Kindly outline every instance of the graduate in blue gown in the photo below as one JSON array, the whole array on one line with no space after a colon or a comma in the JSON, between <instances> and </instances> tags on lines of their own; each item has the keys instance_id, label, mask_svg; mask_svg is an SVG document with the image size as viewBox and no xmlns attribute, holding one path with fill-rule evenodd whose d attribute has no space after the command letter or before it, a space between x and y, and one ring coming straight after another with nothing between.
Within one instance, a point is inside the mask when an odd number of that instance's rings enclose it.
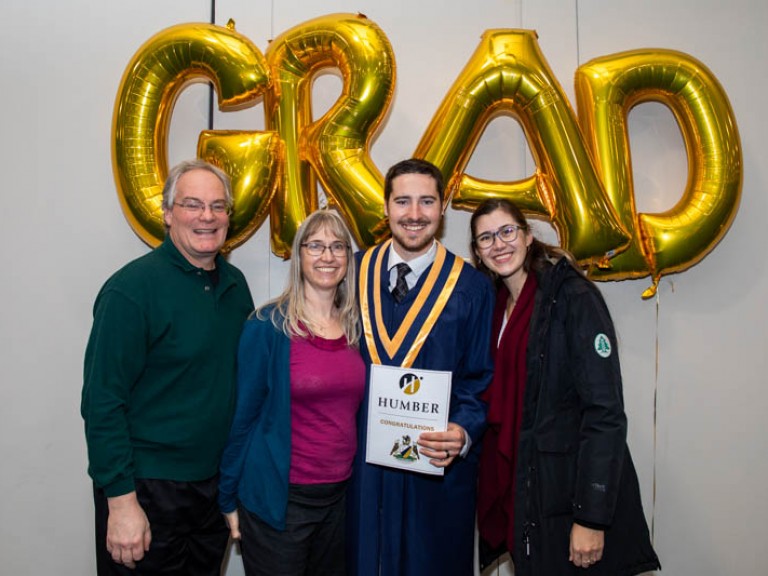
<instances>
[{"instance_id":1,"label":"graduate in blue gown","mask_svg":"<svg viewBox=\"0 0 768 576\"><path fill-rule=\"evenodd\" d=\"M366 463L367 408L369 385L361 407L358 450L348 497L349 555L348 574L360 576L452 576L465 576L473 574L476 486L479 440L485 426L486 407L480 396L491 381L490 333L493 293L489 280L435 241L443 210L443 179L438 169L428 162L411 158L390 168L385 180L385 208L393 238L359 255L360 265L360 301L364 334L361 350L370 375L371 363L452 372L448 430L439 432L421 432L418 441L419 455L445 471L442 477Z\"/></svg>"}]
</instances>

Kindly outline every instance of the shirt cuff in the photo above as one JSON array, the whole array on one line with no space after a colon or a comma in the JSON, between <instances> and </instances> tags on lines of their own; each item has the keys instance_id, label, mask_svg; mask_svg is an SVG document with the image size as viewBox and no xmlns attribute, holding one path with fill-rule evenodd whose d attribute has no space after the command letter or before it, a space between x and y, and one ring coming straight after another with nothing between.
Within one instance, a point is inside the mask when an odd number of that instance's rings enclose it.
<instances>
[{"instance_id":1,"label":"shirt cuff","mask_svg":"<svg viewBox=\"0 0 768 576\"><path fill-rule=\"evenodd\" d=\"M464 445L458 455L460 457L465 458L472 446L472 441L468 433L462 427L462 431L464 435L465 440Z\"/></svg>"}]
</instances>

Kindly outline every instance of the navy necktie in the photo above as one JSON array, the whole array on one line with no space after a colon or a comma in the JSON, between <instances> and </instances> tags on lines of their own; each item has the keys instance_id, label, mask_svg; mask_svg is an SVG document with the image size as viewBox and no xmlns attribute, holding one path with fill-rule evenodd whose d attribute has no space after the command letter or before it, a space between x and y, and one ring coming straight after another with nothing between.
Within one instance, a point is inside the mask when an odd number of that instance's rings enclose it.
<instances>
[{"instance_id":1,"label":"navy necktie","mask_svg":"<svg viewBox=\"0 0 768 576\"><path fill-rule=\"evenodd\" d=\"M401 262L396 265L397 271L397 278L395 286L391 293L398 304L404 299L409 289L405 277L411 270L408 264Z\"/></svg>"}]
</instances>

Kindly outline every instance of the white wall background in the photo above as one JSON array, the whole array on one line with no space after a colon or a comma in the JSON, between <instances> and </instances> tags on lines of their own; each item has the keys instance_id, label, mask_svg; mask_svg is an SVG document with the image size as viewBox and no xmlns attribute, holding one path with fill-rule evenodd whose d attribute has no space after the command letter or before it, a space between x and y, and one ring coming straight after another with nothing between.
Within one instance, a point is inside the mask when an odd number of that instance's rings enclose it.
<instances>
[{"instance_id":1,"label":"white wall background","mask_svg":"<svg viewBox=\"0 0 768 576\"><path fill-rule=\"evenodd\" d=\"M765 99L768 88L768 5L762 0L612 0L485 0L479 3L454 0L324 0L218 0L216 23L235 18L238 28L264 51L270 38L313 17L336 12L363 12L383 29L395 49L398 78L391 112L371 151L381 171L414 150L440 102L488 28L536 28L542 50L573 103L573 74L579 64L598 56L643 47L675 48L701 59L721 81L735 110L745 154L742 205L730 231L716 248L693 269L662 279L657 299L641 300L649 279L602 284L620 334L631 445L665 575L694 576L709 574L766 574L763 555L766 538L768 463L766 360L768 274L764 246L768 180ZM5 268L0 295L5 304L0 331L0 573L17 576L47 573L78 575L94 574L91 494L79 408L83 351L90 326L92 300L109 273L148 250L127 225L116 198L110 158L110 125L115 96L124 67L143 41L170 24L211 19L211 0L37 0L4 0L0 9L0 193L2 200L0 251ZM658 211L674 204L685 182L686 162L681 140L670 114L661 105L645 104L631 113L631 139L639 210ZM521 177L533 171L516 124L502 120L490 125L468 168L472 175L493 178ZM286 264L269 254L266 225L231 257L248 277L255 300L259 303L282 290ZM198 132L207 125L207 88L195 85L180 99L172 127L171 162L194 155ZM466 256L468 213L448 211L445 243ZM261 128L263 109L215 115L215 128ZM329 105L338 93L338 80L326 76L316 87L318 106ZM226 574L243 574L239 558L233 555Z\"/></svg>"}]
</instances>

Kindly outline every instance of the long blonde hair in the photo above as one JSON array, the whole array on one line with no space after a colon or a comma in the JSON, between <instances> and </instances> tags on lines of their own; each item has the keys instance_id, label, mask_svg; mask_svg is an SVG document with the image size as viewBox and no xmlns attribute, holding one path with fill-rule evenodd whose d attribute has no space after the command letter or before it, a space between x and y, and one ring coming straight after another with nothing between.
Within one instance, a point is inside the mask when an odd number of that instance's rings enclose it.
<instances>
[{"instance_id":1,"label":"long blonde hair","mask_svg":"<svg viewBox=\"0 0 768 576\"><path fill-rule=\"evenodd\" d=\"M288 337L298 337L319 336L313 332L306 310L306 300L301 262L302 256L301 245L313 234L319 230L324 229L346 245L347 255L347 272L336 290L334 305L338 311L340 324L349 346L357 346L361 333L358 308L356 300L356 270L351 235L345 223L338 213L331 209L321 209L310 214L299 227L292 245L292 255L287 286L281 295L257 309L255 313L263 320L268 306L275 305L269 314L272 323Z\"/></svg>"}]
</instances>

